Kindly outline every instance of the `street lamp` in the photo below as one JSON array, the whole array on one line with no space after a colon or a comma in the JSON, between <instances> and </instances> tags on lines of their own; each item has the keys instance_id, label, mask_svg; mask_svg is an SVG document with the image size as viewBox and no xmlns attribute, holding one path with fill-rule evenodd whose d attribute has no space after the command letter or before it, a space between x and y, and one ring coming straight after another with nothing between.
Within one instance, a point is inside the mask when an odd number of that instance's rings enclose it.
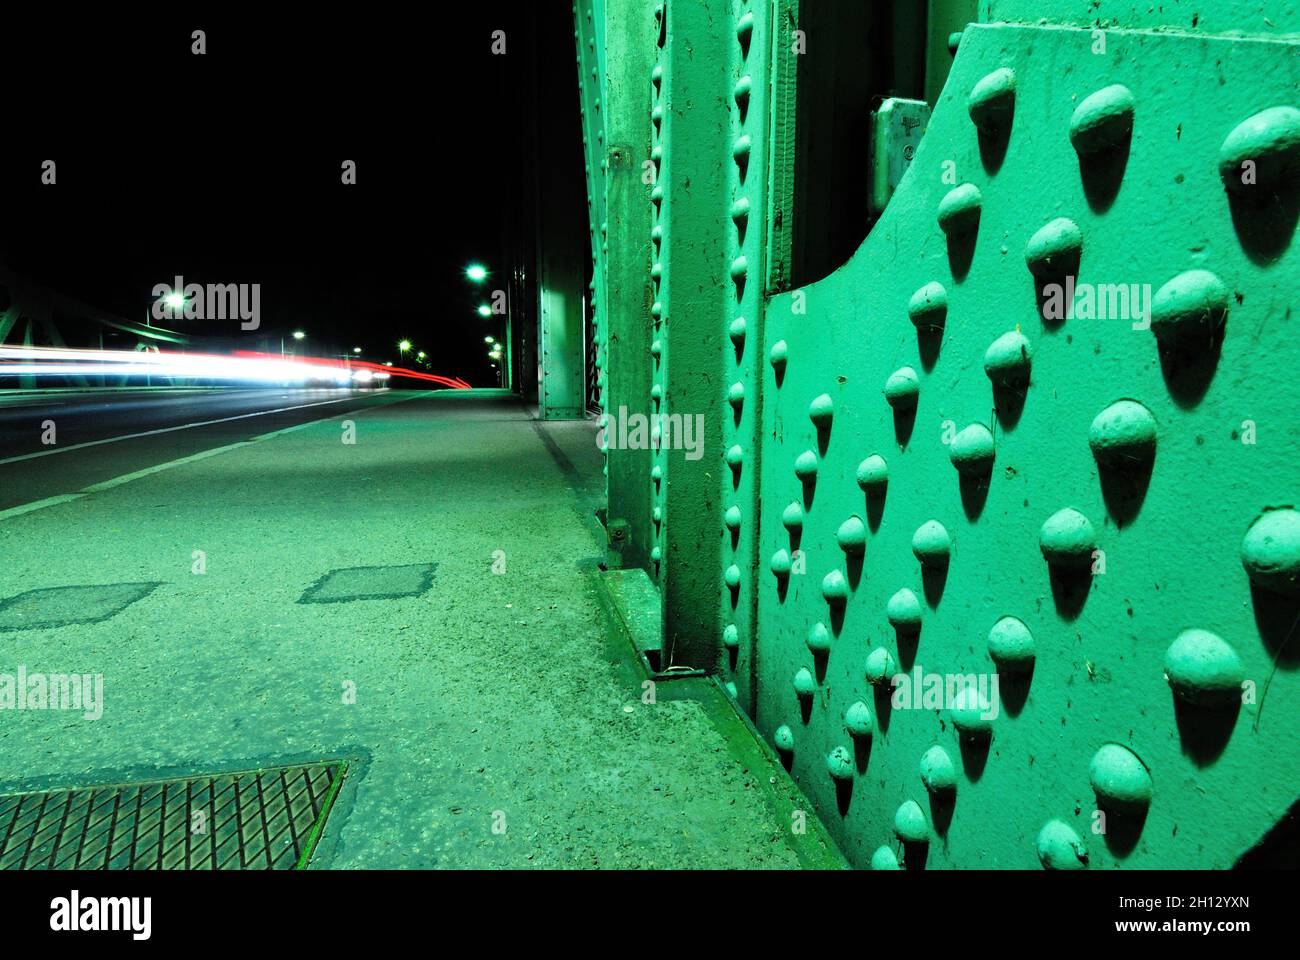
<instances>
[{"instance_id":1,"label":"street lamp","mask_svg":"<svg viewBox=\"0 0 1300 960\"><path fill-rule=\"evenodd\" d=\"M306 334L302 331L294 331L292 335L293 339L300 341L305 339Z\"/></svg>"},{"instance_id":2,"label":"street lamp","mask_svg":"<svg viewBox=\"0 0 1300 960\"><path fill-rule=\"evenodd\" d=\"M480 304L477 309L478 314L482 317L487 318L491 316L491 308L485 304Z\"/></svg>"},{"instance_id":3,"label":"street lamp","mask_svg":"<svg viewBox=\"0 0 1300 960\"><path fill-rule=\"evenodd\" d=\"M353 348L353 353L356 354L361 354L363 349L359 346Z\"/></svg>"},{"instance_id":4,"label":"street lamp","mask_svg":"<svg viewBox=\"0 0 1300 960\"><path fill-rule=\"evenodd\" d=\"M487 278L487 270L482 264L471 264L466 269L466 275L469 280L476 283L481 283Z\"/></svg>"},{"instance_id":5,"label":"street lamp","mask_svg":"<svg viewBox=\"0 0 1300 960\"><path fill-rule=\"evenodd\" d=\"M398 343L399 351L403 356L408 351L411 349L411 341L404 339Z\"/></svg>"}]
</instances>

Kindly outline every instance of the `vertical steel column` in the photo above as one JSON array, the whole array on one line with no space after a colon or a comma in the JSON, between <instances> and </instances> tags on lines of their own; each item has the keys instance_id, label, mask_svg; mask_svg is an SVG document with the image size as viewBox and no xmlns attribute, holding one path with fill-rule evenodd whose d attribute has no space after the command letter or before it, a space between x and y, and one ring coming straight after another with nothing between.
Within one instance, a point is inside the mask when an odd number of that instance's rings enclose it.
<instances>
[{"instance_id":1,"label":"vertical steel column","mask_svg":"<svg viewBox=\"0 0 1300 960\"><path fill-rule=\"evenodd\" d=\"M723 553L721 483L726 472L721 391L730 371L725 332L733 288L727 272L729 182L726 160L732 149L728 72L730 45L736 43L730 0L692 0L661 4L659 72L651 116L660 153L656 181L650 192L660 249L651 275L658 285L651 313L656 339L651 351L659 360L651 390L652 410L665 415L653 420L650 431L656 477L657 558L665 613L664 646L667 664L716 669L721 658L721 628L718 602Z\"/></svg>"}]
</instances>

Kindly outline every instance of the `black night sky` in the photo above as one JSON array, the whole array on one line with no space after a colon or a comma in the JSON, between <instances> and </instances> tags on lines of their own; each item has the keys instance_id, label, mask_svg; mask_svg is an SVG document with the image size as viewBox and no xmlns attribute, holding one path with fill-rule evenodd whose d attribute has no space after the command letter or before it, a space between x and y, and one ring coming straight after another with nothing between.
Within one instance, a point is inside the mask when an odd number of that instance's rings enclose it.
<instances>
[{"instance_id":1,"label":"black night sky","mask_svg":"<svg viewBox=\"0 0 1300 960\"><path fill-rule=\"evenodd\" d=\"M22 275L130 319L143 320L154 285L180 275L196 283L261 283L262 332L271 337L301 328L322 354L362 346L368 357L398 360L396 342L404 337L428 352L431 370L481 385L495 384L482 339L502 329L474 312L485 293L464 280L464 264L480 260L504 278L502 178L516 175L519 125L533 121L521 50L537 36L539 70L574 72L570 8L562 3L479 3L456 7L455 18L439 21L437 4L406 16L357 15L351 8L297 8L303 13L200 14L171 8L127 22L101 14L10 24L6 29L7 141L0 164L6 190L0 257ZM197 321L175 325L192 333L227 335L229 323ZM40 185L40 167L45 158L57 161L57 186ZM207 30L207 55L190 53L193 29ZM340 184L342 161L357 161L357 185ZM506 30L507 55L492 55L492 31ZM546 160L582 165L577 136L571 156ZM577 92L566 107L577 130Z\"/></svg>"}]
</instances>

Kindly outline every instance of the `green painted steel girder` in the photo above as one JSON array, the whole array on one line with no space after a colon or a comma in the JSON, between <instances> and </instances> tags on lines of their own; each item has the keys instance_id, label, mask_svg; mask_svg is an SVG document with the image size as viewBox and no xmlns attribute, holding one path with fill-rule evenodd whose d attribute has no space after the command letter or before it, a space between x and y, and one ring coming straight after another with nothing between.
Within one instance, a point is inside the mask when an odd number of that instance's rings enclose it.
<instances>
[{"instance_id":1,"label":"green painted steel girder","mask_svg":"<svg viewBox=\"0 0 1300 960\"><path fill-rule=\"evenodd\" d=\"M642 91L650 122L647 157L630 119L626 172L654 171L639 190L616 191L607 166L588 186L601 194L596 287L605 325L606 402L627 400L629 411L702 418L700 456L662 442L636 470L623 447L609 450L610 515L649 514L650 570L662 594L666 662L715 671L778 753L853 862L878 868L1228 867L1265 839L1297 801L1300 760L1288 723L1300 707L1300 652L1292 633L1300 608L1296 346L1287 321L1300 277L1294 238L1300 207L1300 136L1295 3L1233 0L1202 16L1189 4L981 1L964 31L962 3L930 3L925 59L933 117L899 189L854 255L827 276L792 286L790 221L803 182L792 174L809 138L798 127L799 56L818 55L795 0L668 2L646 37L605 4L603 90ZM637 237L600 226L649 217L650 257ZM614 58L610 30L650 56ZM961 31L952 71L934 53Z\"/></svg>"}]
</instances>

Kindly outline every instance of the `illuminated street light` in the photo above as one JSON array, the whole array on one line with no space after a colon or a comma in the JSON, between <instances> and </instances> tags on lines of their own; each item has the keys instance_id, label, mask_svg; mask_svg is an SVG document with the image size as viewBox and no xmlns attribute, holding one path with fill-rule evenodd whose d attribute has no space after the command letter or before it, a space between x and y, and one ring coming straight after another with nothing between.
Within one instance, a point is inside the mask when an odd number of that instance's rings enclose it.
<instances>
[{"instance_id":1,"label":"illuminated street light","mask_svg":"<svg viewBox=\"0 0 1300 960\"><path fill-rule=\"evenodd\" d=\"M361 354L363 349L359 346L353 348L353 353L356 354Z\"/></svg>"},{"instance_id":2,"label":"illuminated street light","mask_svg":"<svg viewBox=\"0 0 1300 960\"><path fill-rule=\"evenodd\" d=\"M488 344L493 344L496 342L494 337L490 336L486 336L483 341Z\"/></svg>"},{"instance_id":3,"label":"illuminated street light","mask_svg":"<svg viewBox=\"0 0 1300 960\"><path fill-rule=\"evenodd\" d=\"M398 345L400 353L404 354L411 349L411 342L406 339L402 339Z\"/></svg>"},{"instance_id":4,"label":"illuminated street light","mask_svg":"<svg viewBox=\"0 0 1300 960\"><path fill-rule=\"evenodd\" d=\"M294 331L292 335L293 339L300 341L305 339L306 334L302 331Z\"/></svg>"},{"instance_id":5,"label":"illuminated street light","mask_svg":"<svg viewBox=\"0 0 1300 960\"><path fill-rule=\"evenodd\" d=\"M479 315L486 318L491 316L491 309L487 304L482 304L476 309Z\"/></svg>"},{"instance_id":6,"label":"illuminated street light","mask_svg":"<svg viewBox=\"0 0 1300 960\"><path fill-rule=\"evenodd\" d=\"M179 292L168 293L164 300L165 305L173 310L183 308L185 303L185 297Z\"/></svg>"},{"instance_id":7,"label":"illuminated street light","mask_svg":"<svg viewBox=\"0 0 1300 960\"><path fill-rule=\"evenodd\" d=\"M466 275L468 279L476 283L481 283L487 278L487 271L485 267L479 264L471 264L466 269Z\"/></svg>"},{"instance_id":8,"label":"illuminated street light","mask_svg":"<svg viewBox=\"0 0 1300 960\"><path fill-rule=\"evenodd\" d=\"M425 351L419 351L417 354L417 358L421 360L425 359L426 355Z\"/></svg>"}]
</instances>

